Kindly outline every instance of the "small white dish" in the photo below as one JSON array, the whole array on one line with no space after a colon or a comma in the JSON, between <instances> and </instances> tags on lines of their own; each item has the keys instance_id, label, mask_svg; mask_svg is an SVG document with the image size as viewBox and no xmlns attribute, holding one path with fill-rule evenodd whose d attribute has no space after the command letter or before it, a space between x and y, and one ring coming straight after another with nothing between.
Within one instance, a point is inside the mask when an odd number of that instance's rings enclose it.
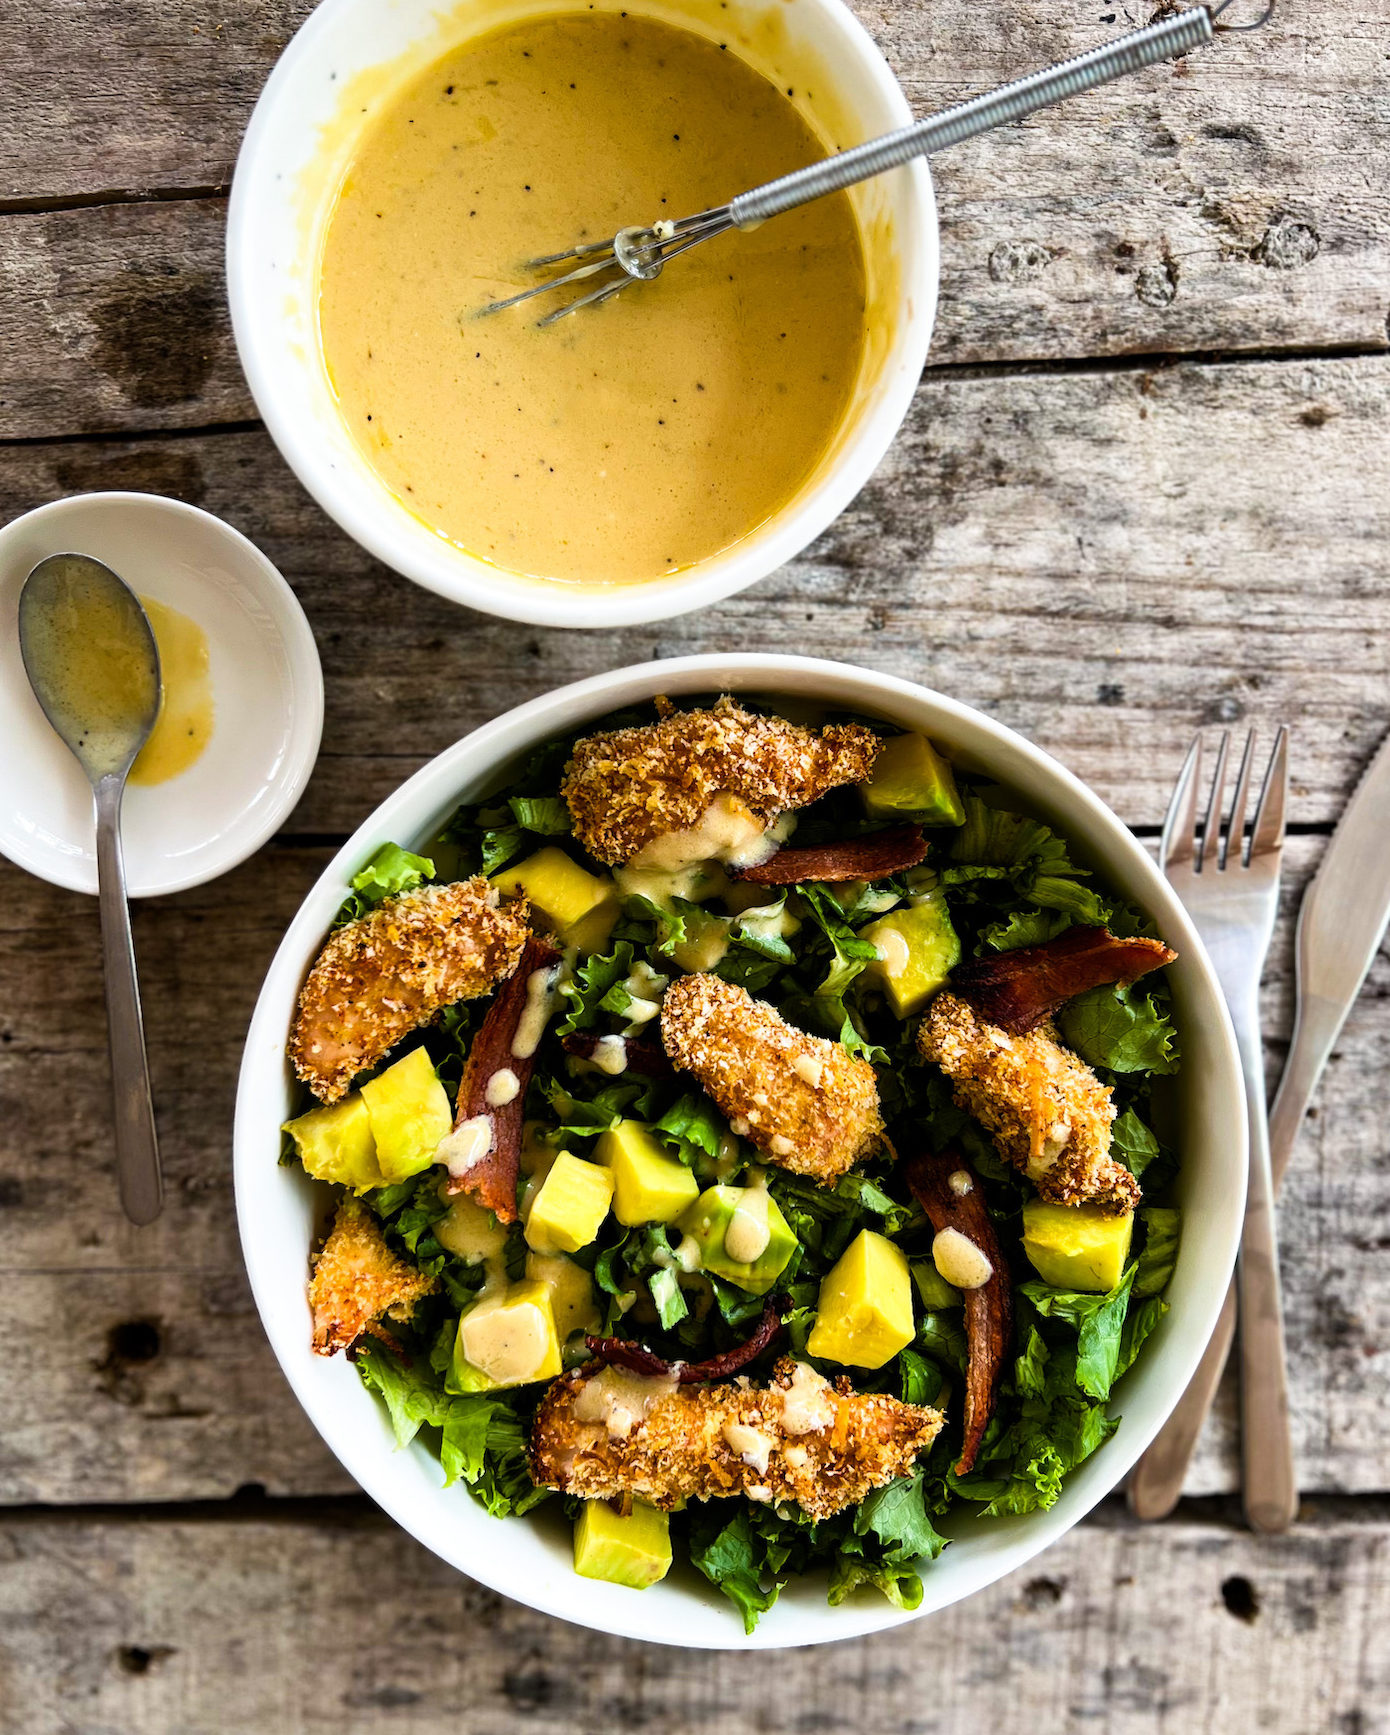
<instances>
[{"instance_id":1,"label":"small white dish","mask_svg":"<svg viewBox=\"0 0 1390 1735\"><path fill-rule=\"evenodd\" d=\"M935 312L939 274L939 233L930 171L920 158L850 190L865 242L867 281L865 354L849 408L831 447L791 501L739 542L666 578L607 586L567 584L521 575L465 552L415 517L369 464L343 422L322 358L317 323L319 257L324 230L360 135L405 84L454 45L508 23L577 9L555 0L391 0L322 0L282 55L259 98L238 156L228 215L227 274L231 317L240 360L265 425L299 480L327 513L367 551L417 584L481 612L542 625L603 629L663 619L717 602L765 577L804 549L850 504L883 458L909 409L926 360ZM592 0L602 10L648 14L722 42L780 87L793 87L812 127L842 148L910 125L915 115L874 40L839 0Z\"/></svg>"},{"instance_id":2,"label":"small white dish","mask_svg":"<svg viewBox=\"0 0 1390 1735\"><path fill-rule=\"evenodd\" d=\"M0 810L0 852L21 867L55 884L94 895L97 889L92 793L84 773L45 719L24 672L17 636L18 595L36 562L57 552L84 552L106 563L140 595L152 597L196 621L208 638L215 725L202 755L186 771L156 786L130 785L125 794L122 831L129 894L137 897L167 894L208 881L244 860L271 836L296 803L316 760L323 718L323 681L313 634L292 590L270 561L239 532L199 508L150 494L111 492L75 496L32 510L0 530Z\"/></svg>"},{"instance_id":3,"label":"small white dish","mask_svg":"<svg viewBox=\"0 0 1390 1735\"><path fill-rule=\"evenodd\" d=\"M296 1396L332 1451L366 1493L416 1539L472 1578L535 1609L605 1632L672 1645L743 1650L795 1646L863 1636L939 1611L1002 1578L1040 1553L1120 1484L1183 1393L1213 1329L1232 1271L1243 1216L1247 1155L1244 1088L1230 1020L1212 965L1182 906L1142 845L1096 795L1051 756L981 712L909 682L842 664L789 656L710 654L617 669L533 699L470 734L413 775L371 815L336 855L303 903L271 963L250 1027L239 1081L234 1140L234 1175L242 1248L265 1331ZM445 1490L440 1465L421 1440L397 1451L386 1411L345 1358L314 1355L306 1290L309 1252L324 1192L299 1169L279 1164L280 1123L295 1110L286 1043L299 988L355 872L383 841L423 847L459 802L480 800L546 740L656 694L755 694L800 715L807 708L866 713L927 734L957 762L1018 792L1028 810L1052 825L1123 896L1149 912L1180 956L1168 973L1184 1052L1173 1104L1182 1168L1177 1187L1184 1227L1166 1315L1113 1395L1111 1413L1124 1416L1119 1432L1072 1473L1051 1510L992 1520L955 1516L947 1526L954 1543L925 1572L921 1609L904 1613L869 1591L831 1609L823 1575L795 1580L747 1640L731 1604L688 1564L646 1592L578 1577L572 1571L571 1529L554 1501L524 1519L493 1520L461 1485Z\"/></svg>"}]
</instances>

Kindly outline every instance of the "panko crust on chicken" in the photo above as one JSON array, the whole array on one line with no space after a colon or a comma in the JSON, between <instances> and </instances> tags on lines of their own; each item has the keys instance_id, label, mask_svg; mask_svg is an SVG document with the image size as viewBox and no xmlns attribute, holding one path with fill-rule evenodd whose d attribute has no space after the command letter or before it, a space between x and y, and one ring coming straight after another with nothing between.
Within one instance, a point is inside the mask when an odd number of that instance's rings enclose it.
<instances>
[{"instance_id":1,"label":"panko crust on chicken","mask_svg":"<svg viewBox=\"0 0 1390 1735\"><path fill-rule=\"evenodd\" d=\"M326 1356L351 1345L373 1323L384 1317L407 1322L420 1298L436 1290L437 1282L394 1254L386 1244L376 1218L362 1201L349 1194L340 1202L333 1227L316 1259L308 1290L313 1322L312 1349Z\"/></svg>"},{"instance_id":2,"label":"panko crust on chicken","mask_svg":"<svg viewBox=\"0 0 1390 1735\"><path fill-rule=\"evenodd\" d=\"M932 1408L907 1404L884 1394L855 1394L844 1377L831 1384L807 1365L784 1359L777 1363L770 1386L758 1388L743 1381L714 1385L688 1385L589 1367L562 1376L551 1384L537 1412L530 1444L531 1473L536 1484L590 1499L614 1499L629 1495L669 1511L683 1500L744 1496L763 1503L793 1502L818 1521L861 1502L871 1491L907 1474L936 1437L944 1417ZM588 1393L595 1380L609 1387Z\"/></svg>"},{"instance_id":3,"label":"panko crust on chicken","mask_svg":"<svg viewBox=\"0 0 1390 1735\"><path fill-rule=\"evenodd\" d=\"M711 974L697 973L678 979L664 994L660 1027L666 1050L676 1067L691 1072L726 1116L736 1134L749 1140L773 1164L829 1186L881 1146L883 1130L876 1075L870 1063L850 1055L840 1043L806 1034L742 988Z\"/></svg>"},{"instance_id":4,"label":"panko crust on chicken","mask_svg":"<svg viewBox=\"0 0 1390 1735\"><path fill-rule=\"evenodd\" d=\"M1078 1057L1059 1043L1050 1024L1018 1037L983 1019L967 1002L944 990L935 997L917 1033L920 1052L947 1073L957 1104L976 1117L992 1135L1002 1156L1032 1181L1042 1199L1071 1206L1087 1201L1115 1214L1134 1208L1142 1198L1137 1180L1109 1154L1115 1112L1110 1091Z\"/></svg>"},{"instance_id":5,"label":"panko crust on chicken","mask_svg":"<svg viewBox=\"0 0 1390 1735\"><path fill-rule=\"evenodd\" d=\"M288 1052L297 1074L324 1104L340 1100L360 1072L377 1063L394 1045L450 1004L482 995L515 969L528 933L526 900L500 905L497 890L480 876L470 880L426 887L385 899L371 913L332 932L301 989Z\"/></svg>"},{"instance_id":6,"label":"panko crust on chicken","mask_svg":"<svg viewBox=\"0 0 1390 1735\"><path fill-rule=\"evenodd\" d=\"M579 842L597 859L610 864L626 863L657 838L695 828L717 796L736 796L766 828L782 812L805 806L833 788L867 779L881 743L872 730L859 724L832 725L816 732L777 717L754 716L725 694L710 710L667 711L657 723L589 736L577 741L561 785Z\"/></svg>"}]
</instances>

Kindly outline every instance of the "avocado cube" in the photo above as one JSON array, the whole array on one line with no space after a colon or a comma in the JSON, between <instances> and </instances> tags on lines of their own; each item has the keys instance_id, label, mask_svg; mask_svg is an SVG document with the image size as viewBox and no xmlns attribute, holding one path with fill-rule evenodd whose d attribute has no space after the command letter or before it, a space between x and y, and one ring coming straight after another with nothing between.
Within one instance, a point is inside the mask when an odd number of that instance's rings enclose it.
<instances>
[{"instance_id":1,"label":"avocado cube","mask_svg":"<svg viewBox=\"0 0 1390 1735\"><path fill-rule=\"evenodd\" d=\"M680 1218L677 1227L700 1246L702 1268L754 1294L762 1294L771 1288L790 1260L799 1243L776 1203L765 1189L717 1185L707 1188ZM762 1242L761 1250L747 1257Z\"/></svg>"},{"instance_id":2,"label":"avocado cube","mask_svg":"<svg viewBox=\"0 0 1390 1735\"><path fill-rule=\"evenodd\" d=\"M448 1389L463 1394L502 1389L553 1378L561 1372L562 1364L550 1286L535 1279L509 1285L499 1295L485 1296L462 1314L457 1330Z\"/></svg>"},{"instance_id":3,"label":"avocado cube","mask_svg":"<svg viewBox=\"0 0 1390 1735\"><path fill-rule=\"evenodd\" d=\"M961 1305L963 1301L962 1293L942 1277L932 1260L913 1262L910 1267L911 1276L924 1306L928 1312Z\"/></svg>"},{"instance_id":4,"label":"avocado cube","mask_svg":"<svg viewBox=\"0 0 1390 1735\"><path fill-rule=\"evenodd\" d=\"M859 930L859 936L872 942L879 949L880 961L869 967L878 977L897 1018L904 1019L917 1014L948 979L950 971L960 962L962 949L943 897L935 892L922 901L891 912Z\"/></svg>"},{"instance_id":5,"label":"avocado cube","mask_svg":"<svg viewBox=\"0 0 1390 1735\"><path fill-rule=\"evenodd\" d=\"M284 1124L282 1131L289 1133L303 1167L313 1178L346 1186L359 1193L386 1184L379 1164L369 1111L359 1092L354 1092L336 1104L317 1107Z\"/></svg>"},{"instance_id":6,"label":"avocado cube","mask_svg":"<svg viewBox=\"0 0 1390 1735\"><path fill-rule=\"evenodd\" d=\"M868 1369L878 1369L910 1343L915 1333L908 1261L900 1249L877 1232L862 1230L821 1283L817 1319L807 1339L807 1352L813 1357Z\"/></svg>"},{"instance_id":7,"label":"avocado cube","mask_svg":"<svg viewBox=\"0 0 1390 1735\"><path fill-rule=\"evenodd\" d=\"M527 1279L543 1283L550 1289L552 1309L558 1337L562 1344L577 1331L593 1331L599 1329L600 1317L590 1273L577 1263L561 1254L543 1254L532 1251L526 1257L525 1275Z\"/></svg>"},{"instance_id":8,"label":"avocado cube","mask_svg":"<svg viewBox=\"0 0 1390 1735\"><path fill-rule=\"evenodd\" d=\"M877 754L870 779L859 787L865 810L873 818L916 820L929 825L963 825L965 814L950 764L921 734L905 734L886 740Z\"/></svg>"},{"instance_id":9,"label":"avocado cube","mask_svg":"<svg viewBox=\"0 0 1390 1735\"><path fill-rule=\"evenodd\" d=\"M1043 1281L1058 1288L1080 1292L1109 1293L1120 1281L1129 1255L1134 1213L1108 1214L1095 1204L1064 1205L1033 1199L1023 1207L1023 1250Z\"/></svg>"},{"instance_id":10,"label":"avocado cube","mask_svg":"<svg viewBox=\"0 0 1390 1735\"><path fill-rule=\"evenodd\" d=\"M628 1516L622 1516L604 1501L587 1500L574 1529L574 1572L583 1577L602 1580L635 1589L646 1589L665 1577L672 1562L668 1513L635 1501Z\"/></svg>"},{"instance_id":11,"label":"avocado cube","mask_svg":"<svg viewBox=\"0 0 1390 1735\"><path fill-rule=\"evenodd\" d=\"M361 1087L361 1094L369 1112L381 1172L388 1183L401 1182L432 1164L440 1142L452 1129L453 1115L449 1100L424 1047L418 1047Z\"/></svg>"},{"instance_id":12,"label":"avocado cube","mask_svg":"<svg viewBox=\"0 0 1390 1735\"><path fill-rule=\"evenodd\" d=\"M589 873L558 847L547 846L518 864L505 867L491 876L491 883L504 891L526 893L533 908L556 934L562 934L582 921L613 896L613 883ZM613 921L617 914L617 904L614 900Z\"/></svg>"},{"instance_id":13,"label":"avocado cube","mask_svg":"<svg viewBox=\"0 0 1390 1735\"><path fill-rule=\"evenodd\" d=\"M642 1122L622 1120L599 1137L596 1148L596 1159L611 1168L614 1184L614 1212L619 1222L629 1227L649 1222L673 1223L699 1195L699 1185L692 1171L668 1153Z\"/></svg>"},{"instance_id":14,"label":"avocado cube","mask_svg":"<svg viewBox=\"0 0 1390 1735\"><path fill-rule=\"evenodd\" d=\"M526 1244L539 1253L574 1252L594 1241L608 1213L614 1193L614 1177L609 1169L569 1152L557 1154L531 1205L525 1228Z\"/></svg>"}]
</instances>

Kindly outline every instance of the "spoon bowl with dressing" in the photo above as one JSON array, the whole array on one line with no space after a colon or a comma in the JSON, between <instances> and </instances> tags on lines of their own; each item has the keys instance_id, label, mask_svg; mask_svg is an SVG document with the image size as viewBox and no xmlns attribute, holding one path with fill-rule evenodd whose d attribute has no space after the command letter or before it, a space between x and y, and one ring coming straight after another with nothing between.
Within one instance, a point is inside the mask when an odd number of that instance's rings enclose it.
<instances>
[{"instance_id":1,"label":"spoon bowl with dressing","mask_svg":"<svg viewBox=\"0 0 1390 1735\"><path fill-rule=\"evenodd\" d=\"M94 794L100 913L114 1107L114 1140L121 1201L128 1217L139 1226L152 1222L161 1211L163 1195L121 844L121 806L130 770L155 729L161 698L160 660L154 629L138 598L115 572L91 556L65 552L42 559L30 573L20 594L18 616L20 650L31 686L49 722L84 770Z\"/></svg>"}]
</instances>

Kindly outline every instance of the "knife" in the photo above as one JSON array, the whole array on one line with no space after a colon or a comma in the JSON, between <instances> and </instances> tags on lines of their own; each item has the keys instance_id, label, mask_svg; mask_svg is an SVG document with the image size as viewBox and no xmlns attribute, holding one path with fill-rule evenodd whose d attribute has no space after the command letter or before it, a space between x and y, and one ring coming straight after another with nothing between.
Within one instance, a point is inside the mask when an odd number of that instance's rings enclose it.
<instances>
[{"instance_id":1,"label":"knife","mask_svg":"<svg viewBox=\"0 0 1390 1735\"><path fill-rule=\"evenodd\" d=\"M1296 935L1296 1013L1290 1048L1268 1119L1272 1176L1276 1191L1286 1173L1300 1126L1333 1047L1382 942L1390 917L1390 853L1384 842L1390 814L1390 738L1386 737L1360 780L1337 825L1318 870L1302 899ZM1166 1424L1135 1466L1128 1487L1129 1508L1142 1520L1167 1516L1180 1496L1186 1471L1230 1351L1236 1324L1234 1289L1230 1289L1197 1371Z\"/></svg>"}]
</instances>

